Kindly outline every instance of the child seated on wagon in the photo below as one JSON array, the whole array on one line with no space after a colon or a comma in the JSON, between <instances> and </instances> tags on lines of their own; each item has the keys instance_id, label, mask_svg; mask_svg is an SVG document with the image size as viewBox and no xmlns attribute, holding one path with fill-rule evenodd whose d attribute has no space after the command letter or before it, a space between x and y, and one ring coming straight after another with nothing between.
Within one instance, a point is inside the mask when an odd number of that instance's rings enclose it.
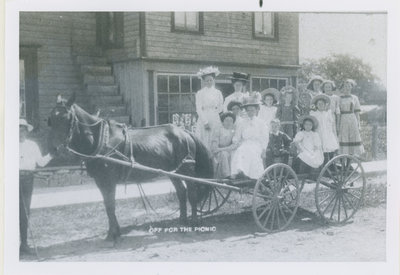
<instances>
[{"instance_id":1,"label":"child seated on wagon","mask_svg":"<svg viewBox=\"0 0 400 275\"><path fill-rule=\"evenodd\" d=\"M297 174L305 174L313 172L317 169L323 164L324 158L321 141L319 135L315 132L318 126L318 122L316 118L310 115L306 115L299 119L299 123L301 131L297 133L293 141L297 149L298 153L297 157L293 163L293 168Z\"/></svg>"},{"instance_id":2,"label":"child seated on wagon","mask_svg":"<svg viewBox=\"0 0 400 275\"><path fill-rule=\"evenodd\" d=\"M234 124L236 120L235 114L231 112L225 112L220 115L220 117L222 124L215 132L212 139L212 145L211 150L214 155L215 165L214 169L216 178L224 178L230 175L231 171L231 166L230 168L232 150L236 148L232 144L232 140L235 132L235 128Z\"/></svg>"},{"instance_id":3,"label":"child seated on wagon","mask_svg":"<svg viewBox=\"0 0 400 275\"><path fill-rule=\"evenodd\" d=\"M265 168L275 163L283 163L288 164L289 158L289 151L292 140L288 135L278 129L280 129L280 119L272 119L270 123L269 143L266 150L265 163Z\"/></svg>"}]
</instances>

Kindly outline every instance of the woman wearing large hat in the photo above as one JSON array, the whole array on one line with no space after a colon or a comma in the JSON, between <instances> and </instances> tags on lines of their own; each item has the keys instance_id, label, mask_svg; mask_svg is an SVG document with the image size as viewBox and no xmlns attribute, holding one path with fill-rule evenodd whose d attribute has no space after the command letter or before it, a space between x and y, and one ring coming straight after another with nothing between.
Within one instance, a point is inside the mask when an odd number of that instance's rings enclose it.
<instances>
[{"instance_id":1,"label":"woman wearing large hat","mask_svg":"<svg viewBox=\"0 0 400 275\"><path fill-rule=\"evenodd\" d=\"M313 97L322 93L321 88L321 86L324 81L324 80L321 76L317 75L315 76L313 76L309 81L306 87L312 97Z\"/></svg>"},{"instance_id":2,"label":"woman wearing large hat","mask_svg":"<svg viewBox=\"0 0 400 275\"><path fill-rule=\"evenodd\" d=\"M233 178L243 176L255 179L259 178L262 174L264 169L263 164L263 157L265 157L265 151L268 143L269 136L267 127L264 121L257 117L257 113L260 107L260 100L256 97L245 97L242 106L246 111L247 115L243 120L236 130L233 141L237 148L232 157L231 172Z\"/></svg>"},{"instance_id":3,"label":"woman wearing large hat","mask_svg":"<svg viewBox=\"0 0 400 275\"><path fill-rule=\"evenodd\" d=\"M203 80L204 87L196 93L196 111L198 115L198 120L196 126L196 134L209 150L211 147L213 132L220 126L220 122L219 113L222 112L223 106L223 97L221 91L215 88L215 79L220 73L218 68L210 66L200 70L197 75Z\"/></svg>"},{"instance_id":4,"label":"woman wearing large hat","mask_svg":"<svg viewBox=\"0 0 400 275\"><path fill-rule=\"evenodd\" d=\"M234 88L234 92L225 98L224 103L224 111L228 111L228 106L231 101L235 101L238 102L243 103L243 100L246 95L245 92L245 88L247 84L249 81L250 75L246 73L238 72L233 72L232 76L230 78L232 82L232 84Z\"/></svg>"},{"instance_id":5,"label":"woman wearing large hat","mask_svg":"<svg viewBox=\"0 0 400 275\"><path fill-rule=\"evenodd\" d=\"M339 105L340 109L339 126L339 138L340 152L344 154L350 154L359 156L364 153L364 149L361 138L360 131L360 104L359 100L357 96L351 94L352 89L356 86L356 82L351 79L347 79L341 86L342 94L340 97L340 101Z\"/></svg>"},{"instance_id":6,"label":"woman wearing large hat","mask_svg":"<svg viewBox=\"0 0 400 275\"><path fill-rule=\"evenodd\" d=\"M289 85L282 88L281 91L281 96L278 109L277 110L277 117L281 122L281 130L285 133L291 138L295 136L297 129L297 125L296 125L299 115L300 111L297 104L298 100L298 90L294 87Z\"/></svg>"}]
</instances>

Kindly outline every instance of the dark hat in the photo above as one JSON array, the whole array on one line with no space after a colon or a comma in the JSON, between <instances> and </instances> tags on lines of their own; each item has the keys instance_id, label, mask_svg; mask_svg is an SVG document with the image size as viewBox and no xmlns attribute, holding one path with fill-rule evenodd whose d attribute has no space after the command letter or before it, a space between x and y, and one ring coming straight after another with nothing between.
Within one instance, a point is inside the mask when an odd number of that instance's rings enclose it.
<instances>
[{"instance_id":1,"label":"dark hat","mask_svg":"<svg viewBox=\"0 0 400 275\"><path fill-rule=\"evenodd\" d=\"M238 101L231 101L227 106L227 110L230 111L231 111L234 106L239 106L240 109L242 107L242 103Z\"/></svg>"},{"instance_id":2,"label":"dark hat","mask_svg":"<svg viewBox=\"0 0 400 275\"><path fill-rule=\"evenodd\" d=\"M244 102L243 103L242 108L245 108L251 106L259 106L260 104L260 102L257 96L248 96L244 98Z\"/></svg>"},{"instance_id":3,"label":"dark hat","mask_svg":"<svg viewBox=\"0 0 400 275\"><path fill-rule=\"evenodd\" d=\"M312 86L314 81L320 81L321 83L321 85L324 81L324 80L321 76L315 75L317 76L313 76L308 83L306 88L310 90L314 89L313 88Z\"/></svg>"},{"instance_id":4,"label":"dark hat","mask_svg":"<svg viewBox=\"0 0 400 275\"><path fill-rule=\"evenodd\" d=\"M277 89L273 88L269 88L265 90L264 89L261 93L261 97L263 101L265 97L265 96L269 95L273 97L274 102L277 102L278 101L280 96L280 92Z\"/></svg>"},{"instance_id":5,"label":"dark hat","mask_svg":"<svg viewBox=\"0 0 400 275\"><path fill-rule=\"evenodd\" d=\"M236 121L236 117L235 114L229 111L227 112L225 112L220 114L220 119L222 123L227 117L231 117L233 120L234 123Z\"/></svg>"},{"instance_id":6,"label":"dark hat","mask_svg":"<svg viewBox=\"0 0 400 275\"><path fill-rule=\"evenodd\" d=\"M327 84L331 84L332 88L332 90L336 90L336 86L334 82L330 80L325 80L321 85L321 89L323 93L324 91L324 86Z\"/></svg>"},{"instance_id":7,"label":"dark hat","mask_svg":"<svg viewBox=\"0 0 400 275\"><path fill-rule=\"evenodd\" d=\"M233 83L237 81L248 82L250 78L250 74L245 73L241 72L233 72L232 76L230 77L232 82Z\"/></svg>"},{"instance_id":8,"label":"dark hat","mask_svg":"<svg viewBox=\"0 0 400 275\"><path fill-rule=\"evenodd\" d=\"M330 97L324 94L320 94L312 98L311 102L311 106L312 105L316 106L315 105L318 100L323 100L328 105L330 105L331 101Z\"/></svg>"},{"instance_id":9,"label":"dark hat","mask_svg":"<svg viewBox=\"0 0 400 275\"><path fill-rule=\"evenodd\" d=\"M302 126L305 120L309 120L312 121L313 125L313 130L316 130L318 127L318 120L314 117L316 116L309 115L305 115L301 117L300 117L298 121L299 125L301 125Z\"/></svg>"}]
</instances>

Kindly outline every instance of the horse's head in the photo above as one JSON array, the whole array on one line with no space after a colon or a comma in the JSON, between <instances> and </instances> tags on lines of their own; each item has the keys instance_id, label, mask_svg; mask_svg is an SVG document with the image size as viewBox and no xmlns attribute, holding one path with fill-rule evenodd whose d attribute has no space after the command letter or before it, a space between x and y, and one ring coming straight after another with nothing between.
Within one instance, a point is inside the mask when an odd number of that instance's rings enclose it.
<instances>
[{"instance_id":1,"label":"horse's head","mask_svg":"<svg viewBox=\"0 0 400 275\"><path fill-rule=\"evenodd\" d=\"M49 151L57 151L62 145L67 145L72 135L74 120L74 115L73 104L75 100L75 93L67 100L63 99L60 94L57 98L56 106L52 110L48 119L48 124L51 128L49 136Z\"/></svg>"}]
</instances>

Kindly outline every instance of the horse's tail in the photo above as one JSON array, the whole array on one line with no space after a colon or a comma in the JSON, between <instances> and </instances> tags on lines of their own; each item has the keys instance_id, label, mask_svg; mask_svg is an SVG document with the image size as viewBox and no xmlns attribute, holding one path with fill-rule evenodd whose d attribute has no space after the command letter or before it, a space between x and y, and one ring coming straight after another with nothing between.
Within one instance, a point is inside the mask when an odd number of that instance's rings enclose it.
<instances>
[{"instance_id":1,"label":"horse's tail","mask_svg":"<svg viewBox=\"0 0 400 275\"><path fill-rule=\"evenodd\" d=\"M214 178L214 170L213 159L211 153L203 143L194 134L190 133L191 136L196 145L195 164L195 169L196 177L203 178L210 178L208 179ZM202 187L197 189L199 190L198 197L199 202L208 195L211 190L211 186L202 184L198 185Z\"/></svg>"}]
</instances>

